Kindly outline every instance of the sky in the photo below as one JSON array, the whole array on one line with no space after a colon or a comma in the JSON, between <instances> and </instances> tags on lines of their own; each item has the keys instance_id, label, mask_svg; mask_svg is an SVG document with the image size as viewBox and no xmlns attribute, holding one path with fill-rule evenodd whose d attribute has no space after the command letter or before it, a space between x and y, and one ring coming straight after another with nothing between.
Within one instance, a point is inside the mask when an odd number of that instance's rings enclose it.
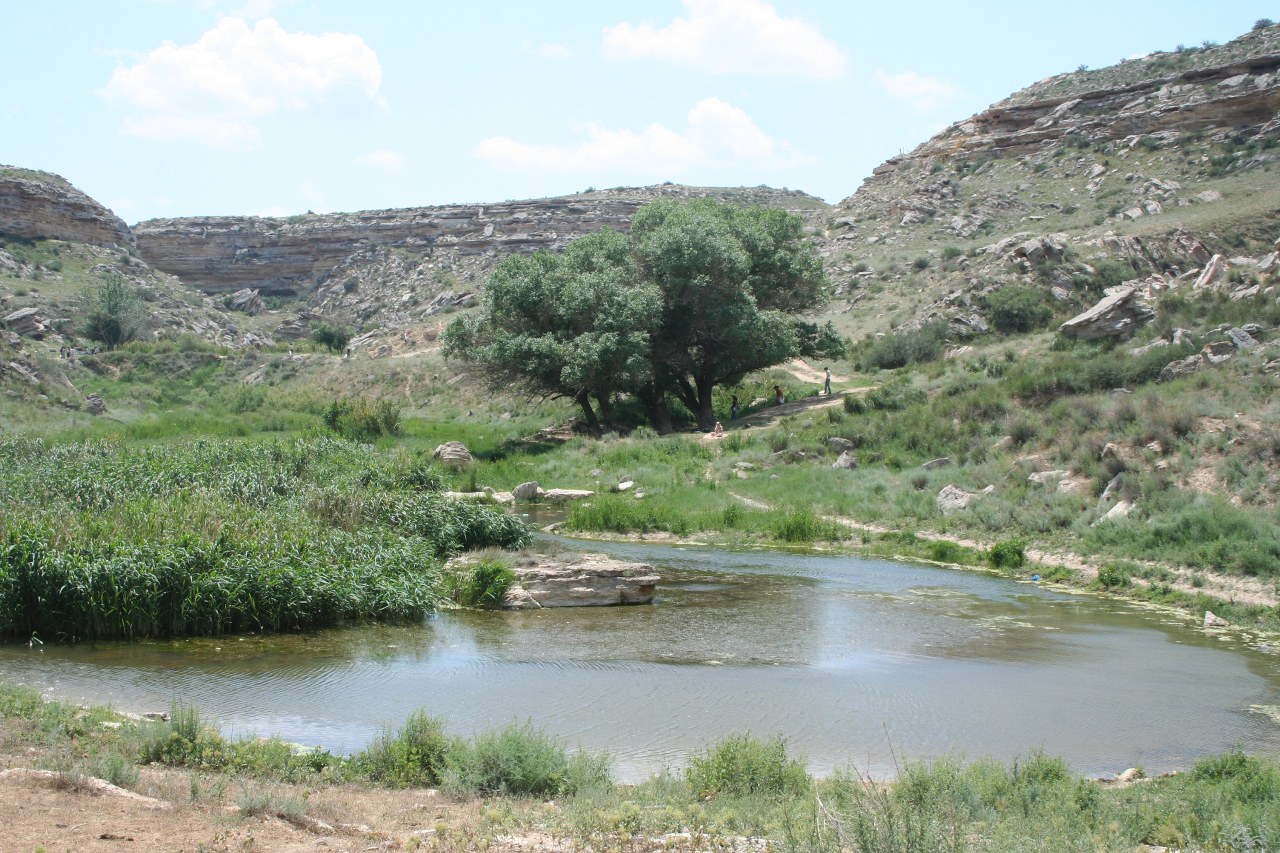
<instances>
[{"instance_id":1,"label":"sky","mask_svg":"<svg viewBox=\"0 0 1280 853\"><path fill-rule=\"evenodd\" d=\"M1280 19L1280 0L1078 0L1068 3L923 0L364 0L0 0L0 163L58 173L132 224L156 217L233 214L271 216L539 198L601 188L673 182L701 186L768 186L799 189L834 203L852 194L877 165L1037 80L1084 66L1098 68L1155 51L1231 40L1262 18Z\"/></svg>"}]
</instances>

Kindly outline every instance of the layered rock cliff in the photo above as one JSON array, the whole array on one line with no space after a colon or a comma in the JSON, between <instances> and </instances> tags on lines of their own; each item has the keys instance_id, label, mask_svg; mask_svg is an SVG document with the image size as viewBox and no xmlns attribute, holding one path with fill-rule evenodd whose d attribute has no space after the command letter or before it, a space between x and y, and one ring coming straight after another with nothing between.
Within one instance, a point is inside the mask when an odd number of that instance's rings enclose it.
<instances>
[{"instance_id":1,"label":"layered rock cliff","mask_svg":"<svg viewBox=\"0 0 1280 853\"><path fill-rule=\"evenodd\" d=\"M326 282L340 267L346 280L359 277L358 260L389 250L435 262L435 270L467 283L509 253L561 248L572 239L608 227L625 230L635 209L654 198L706 196L760 199L764 203L806 211L826 207L821 201L801 193L766 190L718 190L666 185L657 187L600 191L565 197L480 205L458 205L277 218L243 217L205 217L149 220L134 227L141 255L157 268L175 275L209 293L230 292L247 286L280 295L307 294Z\"/></svg>"},{"instance_id":2,"label":"layered rock cliff","mask_svg":"<svg viewBox=\"0 0 1280 853\"><path fill-rule=\"evenodd\" d=\"M55 175L0 165L0 233L27 239L54 239L103 246L125 246L134 244L133 236L127 225L111 211L60 177Z\"/></svg>"}]
</instances>

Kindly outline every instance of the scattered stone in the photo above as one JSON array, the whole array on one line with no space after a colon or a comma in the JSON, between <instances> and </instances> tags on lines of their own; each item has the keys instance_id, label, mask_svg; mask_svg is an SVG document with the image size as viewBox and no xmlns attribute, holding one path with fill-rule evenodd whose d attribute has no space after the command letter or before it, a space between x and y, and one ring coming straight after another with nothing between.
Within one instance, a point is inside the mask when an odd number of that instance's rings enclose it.
<instances>
[{"instance_id":1,"label":"scattered stone","mask_svg":"<svg viewBox=\"0 0 1280 853\"><path fill-rule=\"evenodd\" d=\"M1202 355L1207 363L1210 365L1220 364L1233 358L1235 353L1235 346L1229 341L1217 341L1206 344L1202 349Z\"/></svg>"},{"instance_id":2,"label":"scattered stone","mask_svg":"<svg viewBox=\"0 0 1280 853\"><path fill-rule=\"evenodd\" d=\"M1259 343L1250 333L1243 329L1239 328L1230 328L1226 333L1234 346L1239 350L1244 350L1258 347Z\"/></svg>"},{"instance_id":3,"label":"scattered stone","mask_svg":"<svg viewBox=\"0 0 1280 853\"><path fill-rule=\"evenodd\" d=\"M733 467L737 470L742 471L748 471L753 470L757 467L752 463L744 461L735 462Z\"/></svg>"},{"instance_id":4,"label":"scattered stone","mask_svg":"<svg viewBox=\"0 0 1280 853\"><path fill-rule=\"evenodd\" d=\"M841 437L832 437L828 439L828 445L833 452L842 453L856 449L855 443L848 439Z\"/></svg>"},{"instance_id":5,"label":"scattered stone","mask_svg":"<svg viewBox=\"0 0 1280 853\"><path fill-rule=\"evenodd\" d=\"M3 318L3 324L11 331L24 337L38 338L47 331L47 327L39 316L39 309L35 307L27 307L12 312Z\"/></svg>"},{"instance_id":6,"label":"scattered stone","mask_svg":"<svg viewBox=\"0 0 1280 853\"><path fill-rule=\"evenodd\" d=\"M38 386L40 382L39 376L34 370L19 362L10 362L3 368L21 380L29 384Z\"/></svg>"},{"instance_id":7,"label":"scattered stone","mask_svg":"<svg viewBox=\"0 0 1280 853\"><path fill-rule=\"evenodd\" d=\"M1145 775L1143 771L1137 768L1129 768L1116 776L1116 782L1128 784L1143 778Z\"/></svg>"},{"instance_id":8,"label":"scattered stone","mask_svg":"<svg viewBox=\"0 0 1280 853\"><path fill-rule=\"evenodd\" d=\"M1045 485L1051 483L1057 483L1070 476L1070 472L1065 470L1048 470L1050 471L1036 472L1029 475L1028 481L1034 483L1041 485Z\"/></svg>"},{"instance_id":9,"label":"scattered stone","mask_svg":"<svg viewBox=\"0 0 1280 853\"><path fill-rule=\"evenodd\" d=\"M846 450L841 452L839 457L832 463L832 467L838 469L850 470L858 467L858 461L855 455L851 452Z\"/></svg>"},{"instance_id":10,"label":"scattered stone","mask_svg":"<svg viewBox=\"0 0 1280 853\"><path fill-rule=\"evenodd\" d=\"M1193 289L1198 290L1214 286L1219 282L1225 279L1229 268L1229 264L1225 257L1219 254L1215 254L1203 269L1193 285Z\"/></svg>"},{"instance_id":11,"label":"scattered stone","mask_svg":"<svg viewBox=\"0 0 1280 853\"><path fill-rule=\"evenodd\" d=\"M87 395L84 401L84 410L90 414L95 416L104 414L107 410L106 404L98 393L92 393Z\"/></svg>"},{"instance_id":12,"label":"scattered stone","mask_svg":"<svg viewBox=\"0 0 1280 853\"><path fill-rule=\"evenodd\" d=\"M475 460L467 448L459 441L450 441L436 447L432 454L434 458L439 460L448 467L463 467L471 463Z\"/></svg>"},{"instance_id":13,"label":"scattered stone","mask_svg":"<svg viewBox=\"0 0 1280 853\"><path fill-rule=\"evenodd\" d=\"M930 460L922 464L921 468L927 471L930 471L954 465L954 459L951 457L942 457Z\"/></svg>"},{"instance_id":14,"label":"scattered stone","mask_svg":"<svg viewBox=\"0 0 1280 853\"><path fill-rule=\"evenodd\" d=\"M265 307L258 290L253 288L242 288L227 298L227 307L231 310L256 315L262 312Z\"/></svg>"},{"instance_id":15,"label":"scattered stone","mask_svg":"<svg viewBox=\"0 0 1280 853\"><path fill-rule=\"evenodd\" d=\"M950 484L941 489L936 498L936 505L945 517L955 513L967 509L977 495Z\"/></svg>"},{"instance_id":16,"label":"scattered stone","mask_svg":"<svg viewBox=\"0 0 1280 853\"><path fill-rule=\"evenodd\" d=\"M613 489L613 491L619 493L626 492L634 487L634 481L629 480L618 483Z\"/></svg>"},{"instance_id":17,"label":"scattered stone","mask_svg":"<svg viewBox=\"0 0 1280 853\"><path fill-rule=\"evenodd\" d=\"M1182 377L1194 374L1206 366L1205 359L1199 354L1194 354L1184 358L1171 362L1164 367L1157 378L1157 382L1167 382Z\"/></svg>"}]
</instances>

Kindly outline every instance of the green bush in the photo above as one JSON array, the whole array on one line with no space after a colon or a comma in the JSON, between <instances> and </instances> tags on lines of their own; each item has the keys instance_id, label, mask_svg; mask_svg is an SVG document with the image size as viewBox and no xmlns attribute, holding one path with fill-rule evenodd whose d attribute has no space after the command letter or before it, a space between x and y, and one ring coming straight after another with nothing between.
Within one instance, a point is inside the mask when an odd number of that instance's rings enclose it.
<instances>
[{"instance_id":1,"label":"green bush","mask_svg":"<svg viewBox=\"0 0 1280 853\"><path fill-rule=\"evenodd\" d=\"M914 330L890 333L872 343L859 361L862 369L895 369L911 364L937 360L944 353L949 332L949 326L945 320L938 320Z\"/></svg>"},{"instance_id":2,"label":"green bush","mask_svg":"<svg viewBox=\"0 0 1280 853\"><path fill-rule=\"evenodd\" d=\"M389 400L372 400L361 397L336 400L331 403L323 417L326 426L343 437L353 441L371 441L385 435L397 435L400 431L400 407Z\"/></svg>"},{"instance_id":3,"label":"green bush","mask_svg":"<svg viewBox=\"0 0 1280 853\"><path fill-rule=\"evenodd\" d=\"M1026 564L1025 545L1020 539L1009 539L997 543L988 551L987 560L991 567L1003 570L1017 569L1022 567Z\"/></svg>"},{"instance_id":4,"label":"green bush","mask_svg":"<svg viewBox=\"0 0 1280 853\"><path fill-rule=\"evenodd\" d=\"M808 507L798 507L788 510L777 519L770 530L774 538L783 542L798 544L812 543L819 541L839 541L845 537L846 531L840 524L823 519Z\"/></svg>"},{"instance_id":5,"label":"green bush","mask_svg":"<svg viewBox=\"0 0 1280 853\"><path fill-rule=\"evenodd\" d=\"M348 327L321 322L313 325L311 329L311 339L334 353L344 350L352 338L353 333Z\"/></svg>"},{"instance_id":6,"label":"green bush","mask_svg":"<svg viewBox=\"0 0 1280 853\"><path fill-rule=\"evenodd\" d=\"M146 316L136 289L121 276L112 274L85 295L88 306L81 331L84 336L100 342L113 349L127 342L141 337L146 327Z\"/></svg>"},{"instance_id":7,"label":"green bush","mask_svg":"<svg viewBox=\"0 0 1280 853\"><path fill-rule=\"evenodd\" d=\"M777 737L764 741L747 734L733 735L710 747L703 754L692 756L685 775L698 797L705 798L721 795L739 796L755 794L776 795L805 793L812 784L802 761L788 757L785 738Z\"/></svg>"},{"instance_id":8,"label":"green bush","mask_svg":"<svg viewBox=\"0 0 1280 853\"><path fill-rule=\"evenodd\" d=\"M1097 580L1098 585L1105 589L1121 589L1131 585L1131 571L1123 565L1115 563L1108 563L1099 569Z\"/></svg>"},{"instance_id":9,"label":"green bush","mask_svg":"<svg viewBox=\"0 0 1280 853\"><path fill-rule=\"evenodd\" d=\"M478 608L494 608L502 606L506 593L516 578L510 566L501 560L488 559L460 565L445 579L445 588L450 598L460 606Z\"/></svg>"},{"instance_id":10,"label":"green bush","mask_svg":"<svg viewBox=\"0 0 1280 853\"><path fill-rule=\"evenodd\" d=\"M569 794L604 784L608 778L607 759L579 754L571 757L558 742L527 724L512 725L500 730L480 733L471 743L456 739L450 744L444 781L445 786L454 792L484 795L548 796Z\"/></svg>"},{"instance_id":11,"label":"green bush","mask_svg":"<svg viewBox=\"0 0 1280 853\"><path fill-rule=\"evenodd\" d=\"M395 732L386 731L365 750L353 756L352 760L358 772L375 782L393 787L424 787L439 784L443 778L451 743L444 733L443 722L420 710L410 715L402 728Z\"/></svg>"},{"instance_id":12,"label":"green bush","mask_svg":"<svg viewBox=\"0 0 1280 853\"><path fill-rule=\"evenodd\" d=\"M1052 311L1045 303L1043 292L1039 288L1015 286L1007 286L998 289L989 294L985 301L992 327L1001 333L1008 334L1031 332L1041 329L1052 316Z\"/></svg>"}]
</instances>

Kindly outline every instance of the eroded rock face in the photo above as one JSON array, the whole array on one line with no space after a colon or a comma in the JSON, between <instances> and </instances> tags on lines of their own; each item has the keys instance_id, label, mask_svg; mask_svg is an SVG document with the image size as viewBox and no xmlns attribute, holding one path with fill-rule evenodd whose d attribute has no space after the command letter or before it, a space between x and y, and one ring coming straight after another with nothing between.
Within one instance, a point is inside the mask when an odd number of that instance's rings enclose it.
<instances>
[{"instance_id":1,"label":"eroded rock face","mask_svg":"<svg viewBox=\"0 0 1280 853\"><path fill-rule=\"evenodd\" d=\"M128 226L111 211L57 175L0 167L0 232L31 239L53 239L107 246L134 245L134 238Z\"/></svg>"},{"instance_id":2,"label":"eroded rock face","mask_svg":"<svg viewBox=\"0 0 1280 853\"><path fill-rule=\"evenodd\" d=\"M799 192L728 190L667 185L585 193L575 196L479 205L456 205L275 218L231 216L147 220L134 227L140 252L152 266L178 276L209 294L250 287L281 294L309 293L333 277L348 294L357 294L362 286L361 271L370 264L394 263L376 255L378 250L398 249L431 261L437 283L460 278L466 283L478 283L492 266L508 254L560 249L574 239L607 227L625 231L635 210L658 197L720 197L744 200L810 213L816 199ZM391 272L407 280L417 269ZM753 191L762 198L742 199Z\"/></svg>"},{"instance_id":3,"label":"eroded rock face","mask_svg":"<svg viewBox=\"0 0 1280 853\"><path fill-rule=\"evenodd\" d=\"M587 606L607 606L651 603L660 578L649 565L619 561L597 554L541 557L535 564L514 567L517 581L507 593L505 606L512 609Z\"/></svg>"}]
</instances>

